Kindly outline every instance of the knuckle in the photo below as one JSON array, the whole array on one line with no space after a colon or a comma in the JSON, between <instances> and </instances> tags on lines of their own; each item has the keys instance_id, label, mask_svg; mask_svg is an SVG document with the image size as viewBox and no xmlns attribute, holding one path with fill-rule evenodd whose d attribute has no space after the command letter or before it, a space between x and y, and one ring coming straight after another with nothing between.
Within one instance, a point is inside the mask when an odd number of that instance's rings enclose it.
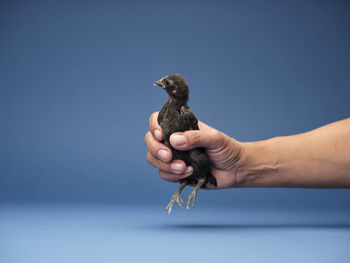
<instances>
[{"instance_id":1,"label":"knuckle","mask_svg":"<svg viewBox=\"0 0 350 263\"><path fill-rule=\"evenodd\" d=\"M147 141L148 137L147 139L148 133L148 131L145 135L144 140L145 145L147 145Z\"/></svg>"},{"instance_id":2,"label":"knuckle","mask_svg":"<svg viewBox=\"0 0 350 263\"><path fill-rule=\"evenodd\" d=\"M148 152L146 156L146 159L148 163L154 167L159 168L159 165L156 158L149 152Z\"/></svg>"},{"instance_id":3,"label":"knuckle","mask_svg":"<svg viewBox=\"0 0 350 263\"><path fill-rule=\"evenodd\" d=\"M151 134L151 133L149 130L145 135L144 141L145 145L148 145L149 137Z\"/></svg>"},{"instance_id":4,"label":"knuckle","mask_svg":"<svg viewBox=\"0 0 350 263\"><path fill-rule=\"evenodd\" d=\"M157 112L154 112L152 113L150 118L152 119L153 118L157 115Z\"/></svg>"},{"instance_id":5,"label":"knuckle","mask_svg":"<svg viewBox=\"0 0 350 263\"><path fill-rule=\"evenodd\" d=\"M217 131L219 130L214 129L210 131L210 135L213 137L219 137L221 134L221 132Z\"/></svg>"},{"instance_id":6,"label":"knuckle","mask_svg":"<svg viewBox=\"0 0 350 263\"><path fill-rule=\"evenodd\" d=\"M159 170L158 173L160 177L164 180L167 180L167 177L165 173L161 170Z\"/></svg>"},{"instance_id":7,"label":"knuckle","mask_svg":"<svg viewBox=\"0 0 350 263\"><path fill-rule=\"evenodd\" d=\"M152 113L149 119L149 124L151 129L154 128L156 119L156 117L158 114L158 112L153 112L155 113Z\"/></svg>"},{"instance_id":8,"label":"knuckle","mask_svg":"<svg viewBox=\"0 0 350 263\"><path fill-rule=\"evenodd\" d=\"M191 134L192 135L188 137L188 141L187 142L188 146L196 146L201 140L201 134L199 132L195 132Z\"/></svg>"},{"instance_id":9,"label":"knuckle","mask_svg":"<svg viewBox=\"0 0 350 263\"><path fill-rule=\"evenodd\" d=\"M165 180L169 182L175 182L179 180L177 178L173 178L175 177L171 174L167 172L165 172L161 170L159 170L158 173L161 179Z\"/></svg>"},{"instance_id":10,"label":"knuckle","mask_svg":"<svg viewBox=\"0 0 350 263\"><path fill-rule=\"evenodd\" d=\"M149 118L149 126L151 130L152 126L153 120L152 122L153 118L153 113Z\"/></svg>"},{"instance_id":11,"label":"knuckle","mask_svg":"<svg viewBox=\"0 0 350 263\"><path fill-rule=\"evenodd\" d=\"M211 142L212 142L210 146L213 148L217 148L220 147L223 141L223 134L219 131L215 129L214 129L210 132L209 137Z\"/></svg>"},{"instance_id":12,"label":"knuckle","mask_svg":"<svg viewBox=\"0 0 350 263\"><path fill-rule=\"evenodd\" d=\"M153 160L152 156L149 151L148 153L147 151L146 159L149 164L153 165L152 159Z\"/></svg>"}]
</instances>

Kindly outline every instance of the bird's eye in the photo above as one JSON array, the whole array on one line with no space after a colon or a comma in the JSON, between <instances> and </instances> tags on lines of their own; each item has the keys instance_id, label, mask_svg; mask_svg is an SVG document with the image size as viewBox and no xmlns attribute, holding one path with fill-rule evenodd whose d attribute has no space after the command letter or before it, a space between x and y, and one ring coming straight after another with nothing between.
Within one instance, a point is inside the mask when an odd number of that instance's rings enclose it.
<instances>
[{"instance_id":1,"label":"bird's eye","mask_svg":"<svg viewBox=\"0 0 350 263\"><path fill-rule=\"evenodd\" d=\"M168 85L170 84L169 80L165 80L165 84Z\"/></svg>"}]
</instances>

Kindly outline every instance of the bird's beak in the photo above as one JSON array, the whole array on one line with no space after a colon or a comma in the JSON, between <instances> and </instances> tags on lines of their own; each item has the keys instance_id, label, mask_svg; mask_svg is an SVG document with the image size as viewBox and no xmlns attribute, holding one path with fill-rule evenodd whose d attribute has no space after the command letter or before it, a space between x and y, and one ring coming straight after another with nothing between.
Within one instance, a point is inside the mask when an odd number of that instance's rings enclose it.
<instances>
[{"instance_id":1,"label":"bird's beak","mask_svg":"<svg viewBox=\"0 0 350 263\"><path fill-rule=\"evenodd\" d=\"M163 88L165 88L165 86L163 82L163 81L167 76L157 81L152 85L157 86L159 86Z\"/></svg>"}]
</instances>

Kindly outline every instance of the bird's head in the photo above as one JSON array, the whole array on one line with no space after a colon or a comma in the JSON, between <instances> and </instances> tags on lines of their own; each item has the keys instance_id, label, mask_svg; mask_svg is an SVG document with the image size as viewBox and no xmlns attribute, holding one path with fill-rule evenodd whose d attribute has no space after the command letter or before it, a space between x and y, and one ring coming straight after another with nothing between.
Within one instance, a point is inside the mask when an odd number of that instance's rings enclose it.
<instances>
[{"instance_id":1,"label":"bird's head","mask_svg":"<svg viewBox=\"0 0 350 263\"><path fill-rule=\"evenodd\" d=\"M186 103L188 100L189 92L189 88L187 83L183 76L179 74L175 74L167 76L159 80L154 83L154 86L159 86L166 90L170 98L174 99L178 101Z\"/></svg>"}]
</instances>

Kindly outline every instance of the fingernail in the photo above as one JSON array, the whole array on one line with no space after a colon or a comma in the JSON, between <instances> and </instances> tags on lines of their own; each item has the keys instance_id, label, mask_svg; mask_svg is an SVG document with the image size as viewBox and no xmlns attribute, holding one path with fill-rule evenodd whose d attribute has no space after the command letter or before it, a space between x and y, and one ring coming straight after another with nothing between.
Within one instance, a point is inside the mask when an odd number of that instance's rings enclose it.
<instances>
[{"instance_id":1,"label":"fingernail","mask_svg":"<svg viewBox=\"0 0 350 263\"><path fill-rule=\"evenodd\" d=\"M186 137L182 135L173 135L173 141L175 145L180 146L186 144Z\"/></svg>"},{"instance_id":2,"label":"fingernail","mask_svg":"<svg viewBox=\"0 0 350 263\"><path fill-rule=\"evenodd\" d=\"M167 161L169 156L168 152L165 150L160 150L158 151L158 155L163 161Z\"/></svg>"},{"instance_id":3,"label":"fingernail","mask_svg":"<svg viewBox=\"0 0 350 263\"><path fill-rule=\"evenodd\" d=\"M193 167L191 166L187 166L184 172L184 173L188 173L193 172Z\"/></svg>"},{"instance_id":4,"label":"fingernail","mask_svg":"<svg viewBox=\"0 0 350 263\"><path fill-rule=\"evenodd\" d=\"M176 172L182 172L183 170L183 165L180 163L172 163L170 166L171 169Z\"/></svg>"},{"instance_id":5,"label":"fingernail","mask_svg":"<svg viewBox=\"0 0 350 263\"><path fill-rule=\"evenodd\" d=\"M161 139L161 132L157 129L154 130L154 135L156 138L156 139L160 141Z\"/></svg>"}]
</instances>

